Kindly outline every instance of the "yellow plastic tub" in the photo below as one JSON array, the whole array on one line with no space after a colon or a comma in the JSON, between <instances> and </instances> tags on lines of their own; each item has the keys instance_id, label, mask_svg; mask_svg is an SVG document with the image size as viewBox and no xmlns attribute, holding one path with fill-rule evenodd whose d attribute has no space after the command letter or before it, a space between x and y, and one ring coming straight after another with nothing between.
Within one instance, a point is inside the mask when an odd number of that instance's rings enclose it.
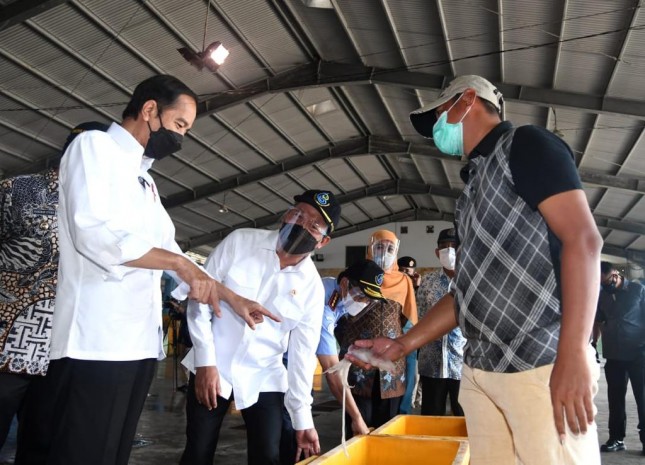
<instances>
[{"instance_id":1,"label":"yellow plastic tub","mask_svg":"<svg viewBox=\"0 0 645 465\"><path fill-rule=\"evenodd\" d=\"M313 456L297 463L296 465L306 465L310 464L320 456Z\"/></svg>"},{"instance_id":2,"label":"yellow plastic tub","mask_svg":"<svg viewBox=\"0 0 645 465\"><path fill-rule=\"evenodd\" d=\"M464 417L432 416L410 415L398 415L371 433L371 435L390 435L399 436L403 435L418 436L446 437L459 439L463 439L467 438L467 432L466 423Z\"/></svg>"},{"instance_id":3,"label":"yellow plastic tub","mask_svg":"<svg viewBox=\"0 0 645 465\"><path fill-rule=\"evenodd\" d=\"M369 436L356 436L347 442L348 458L345 454L342 445L337 447L309 463L311 465L402 465L465 465L469 463L470 455L468 441L437 438L430 438L407 436L403 437L367 435Z\"/></svg>"}]
</instances>

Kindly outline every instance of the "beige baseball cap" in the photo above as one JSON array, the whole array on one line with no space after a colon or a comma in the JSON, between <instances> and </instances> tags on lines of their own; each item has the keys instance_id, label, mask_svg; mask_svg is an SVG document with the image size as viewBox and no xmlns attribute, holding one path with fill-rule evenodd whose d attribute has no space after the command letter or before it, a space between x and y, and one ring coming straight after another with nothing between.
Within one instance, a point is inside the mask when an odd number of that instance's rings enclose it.
<instances>
[{"instance_id":1,"label":"beige baseball cap","mask_svg":"<svg viewBox=\"0 0 645 465\"><path fill-rule=\"evenodd\" d=\"M481 76L475 75L464 75L455 78L449 84L441 93L436 100L416 110L410 114L410 120L416 131L423 136L430 138L432 137L432 130L437 118L434 110L459 94L470 88L474 89L478 97L488 101L494 105L503 117L504 111L504 103L502 93L490 82Z\"/></svg>"}]
</instances>

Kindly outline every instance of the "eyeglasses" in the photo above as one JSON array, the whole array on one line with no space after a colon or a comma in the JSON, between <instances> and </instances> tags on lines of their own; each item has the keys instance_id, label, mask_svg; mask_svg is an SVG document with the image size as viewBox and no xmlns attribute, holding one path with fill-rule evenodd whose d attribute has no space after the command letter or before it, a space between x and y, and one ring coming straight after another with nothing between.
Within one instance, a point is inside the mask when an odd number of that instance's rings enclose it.
<instances>
[{"instance_id":1,"label":"eyeglasses","mask_svg":"<svg viewBox=\"0 0 645 465\"><path fill-rule=\"evenodd\" d=\"M319 241L323 239L327 235L328 229L328 225L321 225L319 221L316 218L312 217L302 210L296 207L292 207L283 214L283 223L299 224L315 238Z\"/></svg>"}]
</instances>

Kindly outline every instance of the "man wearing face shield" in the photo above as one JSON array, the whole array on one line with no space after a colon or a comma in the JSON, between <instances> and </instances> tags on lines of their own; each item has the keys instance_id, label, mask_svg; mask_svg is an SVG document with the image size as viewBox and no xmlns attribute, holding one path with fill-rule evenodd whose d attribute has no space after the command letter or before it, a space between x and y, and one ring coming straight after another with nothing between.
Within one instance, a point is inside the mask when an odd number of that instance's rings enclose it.
<instances>
[{"instance_id":1,"label":"man wearing face shield","mask_svg":"<svg viewBox=\"0 0 645 465\"><path fill-rule=\"evenodd\" d=\"M600 463L593 401L600 372L589 342L599 290L599 260L602 243L577 172L573 152L563 140L547 130L531 125L516 127L503 119L504 100L499 89L481 76L472 75L455 77L436 100L409 115L416 132L431 138L439 151L467 162L460 174L466 186L455 204L455 226L460 242L451 291L428 311L423 320L397 341L378 340L363 343L392 360L444 335L459 325L467 340L459 397L468 425L473 465L513 465L519 461L527 465L581 464L596 465Z\"/></svg>"},{"instance_id":2,"label":"man wearing face shield","mask_svg":"<svg viewBox=\"0 0 645 465\"><path fill-rule=\"evenodd\" d=\"M601 266L601 288L596 319L602 334L602 351L606 361L605 367L609 412L609 440L601 446L601 452L614 452L626 449L623 440L626 434L626 416L625 402L628 380L631 384L637 407L639 432L642 445L642 454L645 455L645 288L637 282L626 279L610 262L602 261Z\"/></svg>"},{"instance_id":3,"label":"man wearing face shield","mask_svg":"<svg viewBox=\"0 0 645 465\"><path fill-rule=\"evenodd\" d=\"M189 303L187 316L193 347L183 362L191 372L187 397L187 442L180 464L185 465L212 465L222 422L232 400L241 412L247 427L248 461L250 465L279 465L283 404L287 409L296 432L297 448L295 460L321 452L311 413L313 375L316 367L315 353L320 336L324 302L324 287L310 255L327 244L340 219L341 206L330 191L310 190L294 197L295 203L283 216L279 230L237 229L226 237L211 253L205 265L207 271L229 288L244 297L257 301L281 318L281 322L266 321L253 332L246 328L243 321L231 312L224 312L221 319L213 318L207 306L194 302ZM288 369L283 365L282 356L288 350Z\"/></svg>"},{"instance_id":4,"label":"man wearing face shield","mask_svg":"<svg viewBox=\"0 0 645 465\"><path fill-rule=\"evenodd\" d=\"M369 311L369 305L385 299L381 293L381 285L383 281L383 270L371 260L361 260L340 273L337 278L323 278L323 283L325 290L325 307L321 335L316 354L323 370L327 370L339 362L335 330L338 321L346 315L357 318L363 311ZM353 435L368 434L369 430L350 392L346 396L346 410ZM326 378L331 391L338 401L342 403L343 390L339 377L335 374L327 374Z\"/></svg>"},{"instance_id":5,"label":"man wearing face shield","mask_svg":"<svg viewBox=\"0 0 645 465\"><path fill-rule=\"evenodd\" d=\"M156 75L138 84L124 112L121 124L114 123L105 131L87 131L78 135L66 150L60 165L58 219L60 254L55 312L53 318L49 369L46 378L54 404L53 444L47 463L51 465L127 464L138 420L156 369L156 360L164 357L162 345L162 307L160 281L164 269L180 282L190 298L210 306L219 315L219 300L224 301L250 325L257 323L267 311L257 304L234 294L209 276L183 253L175 241L175 229L162 204L149 170L154 161L179 149L182 137L190 129L196 116L197 97L184 83L169 75Z\"/></svg>"},{"instance_id":6,"label":"man wearing face shield","mask_svg":"<svg viewBox=\"0 0 645 465\"><path fill-rule=\"evenodd\" d=\"M446 415L446 402L449 397L452 415L463 416L463 410L458 402L458 396L463 358L463 349L466 342L458 326L441 338L423 346L419 349L418 366L421 382L422 394L421 415ZM421 284L416 294L419 311L419 317L422 318L433 305L449 292L450 282L454 277L456 256L457 240L455 229L451 228L440 231L435 252L440 261L442 268L422 276Z\"/></svg>"}]
</instances>

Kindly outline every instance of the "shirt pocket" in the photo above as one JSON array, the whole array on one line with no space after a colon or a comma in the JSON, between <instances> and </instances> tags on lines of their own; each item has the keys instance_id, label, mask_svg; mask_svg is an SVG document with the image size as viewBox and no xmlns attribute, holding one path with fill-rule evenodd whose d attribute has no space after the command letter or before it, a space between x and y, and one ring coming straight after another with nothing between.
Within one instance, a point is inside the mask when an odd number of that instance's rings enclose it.
<instances>
[{"instance_id":1,"label":"shirt pocket","mask_svg":"<svg viewBox=\"0 0 645 465\"><path fill-rule=\"evenodd\" d=\"M301 307L291 295L279 295L272 301L273 310L282 320L281 324L284 330L290 331L296 327L303 315Z\"/></svg>"},{"instance_id":2,"label":"shirt pocket","mask_svg":"<svg viewBox=\"0 0 645 465\"><path fill-rule=\"evenodd\" d=\"M224 281L223 284L232 291L241 296L251 300L256 301L258 292L261 284L261 277L248 269L242 268L238 266L234 266L229 269Z\"/></svg>"}]
</instances>

